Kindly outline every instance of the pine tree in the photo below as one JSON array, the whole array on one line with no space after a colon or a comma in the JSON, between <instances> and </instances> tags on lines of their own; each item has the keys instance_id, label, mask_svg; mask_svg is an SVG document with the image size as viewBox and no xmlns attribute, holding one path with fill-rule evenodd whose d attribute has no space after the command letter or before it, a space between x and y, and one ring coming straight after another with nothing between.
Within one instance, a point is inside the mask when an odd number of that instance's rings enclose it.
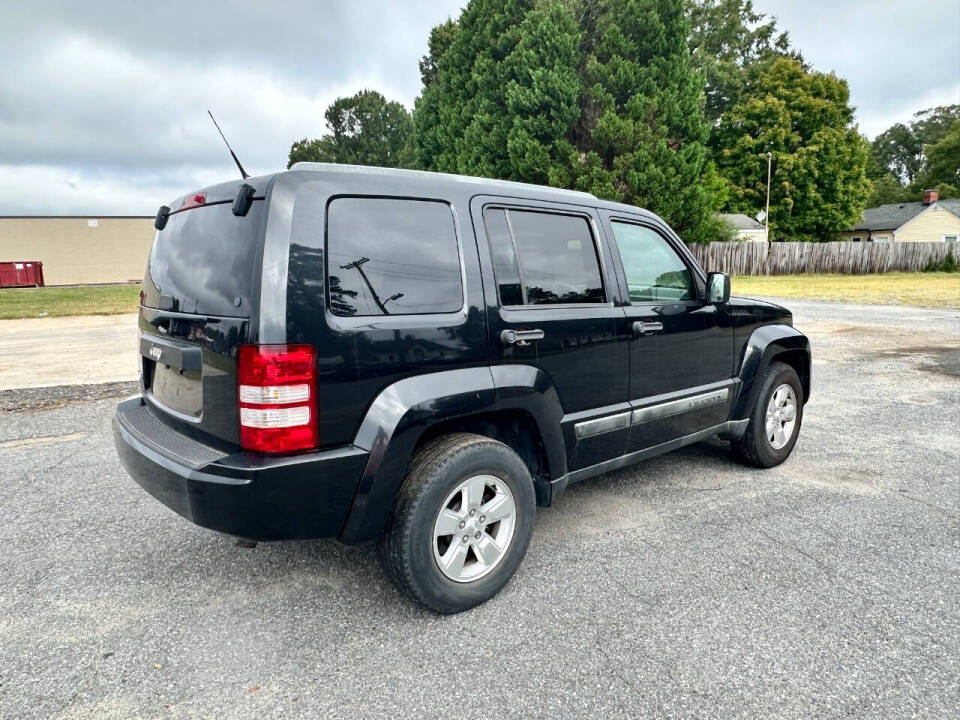
<instances>
[{"instance_id":1,"label":"pine tree","mask_svg":"<svg viewBox=\"0 0 960 720\"><path fill-rule=\"evenodd\" d=\"M602 196L649 208L660 215L687 241L708 241L716 238L720 226L714 215L720 199L719 180L708 165L706 143L708 128L703 115L703 76L693 71L687 39L690 29L682 0L605 0L600 3L594 46L583 62L585 95L578 150L582 155L572 165L572 185Z\"/></svg>"},{"instance_id":2,"label":"pine tree","mask_svg":"<svg viewBox=\"0 0 960 720\"><path fill-rule=\"evenodd\" d=\"M579 31L570 11L556 2L540 10L525 0L472 0L458 21L456 30L439 25L431 36L431 53L420 65L427 68L424 91L415 108L418 156L424 167L443 171L547 183L552 166L565 161L570 147L564 140L579 111L579 80L576 68ZM448 41L439 58L435 57L434 39L439 46Z\"/></svg>"},{"instance_id":3,"label":"pine tree","mask_svg":"<svg viewBox=\"0 0 960 720\"><path fill-rule=\"evenodd\" d=\"M539 4L528 0L471 0L459 19L452 40L439 57L414 111L419 161L429 169L543 183L586 190L601 196L643 206L659 213L689 241L710 240L720 231L714 213L722 198L719 180L706 161L707 126L703 114L703 77L692 70L684 0L574 0Z\"/></svg>"}]
</instances>

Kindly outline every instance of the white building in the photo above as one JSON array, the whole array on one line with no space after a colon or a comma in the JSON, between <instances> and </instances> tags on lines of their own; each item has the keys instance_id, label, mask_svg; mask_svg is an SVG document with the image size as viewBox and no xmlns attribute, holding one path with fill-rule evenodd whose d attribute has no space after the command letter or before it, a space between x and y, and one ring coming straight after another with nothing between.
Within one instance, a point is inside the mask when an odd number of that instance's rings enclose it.
<instances>
[{"instance_id":1,"label":"white building","mask_svg":"<svg viewBox=\"0 0 960 720\"><path fill-rule=\"evenodd\" d=\"M960 198L940 200L937 190L926 190L922 201L888 204L864 210L860 223L840 234L842 239L855 242L947 242L956 243L960 237Z\"/></svg>"},{"instance_id":2,"label":"white building","mask_svg":"<svg viewBox=\"0 0 960 720\"><path fill-rule=\"evenodd\" d=\"M756 220L744 214L735 213L733 214L723 214L722 218L732 225L736 230L736 240L741 241L746 241L763 242L767 240L764 225Z\"/></svg>"}]
</instances>

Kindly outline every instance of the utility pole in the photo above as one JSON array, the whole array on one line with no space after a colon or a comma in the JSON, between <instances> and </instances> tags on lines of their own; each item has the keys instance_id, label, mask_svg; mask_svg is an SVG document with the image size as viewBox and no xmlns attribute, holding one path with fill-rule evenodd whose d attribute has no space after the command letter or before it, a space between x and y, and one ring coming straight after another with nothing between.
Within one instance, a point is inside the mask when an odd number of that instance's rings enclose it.
<instances>
[{"instance_id":1,"label":"utility pole","mask_svg":"<svg viewBox=\"0 0 960 720\"><path fill-rule=\"evenodd\" d=\"M765 242L769 245L769 223L770 201L771 172L772 160L772 152L767 151L768 167L767 189L766 202L766 214L764 219L765 223Z\"/></svg>"},{"instance_id":2,"label":"utility pole","mask_svg":"<svg viewBox=\"0 0 960 720\"><path fill-rule=\"evenodd\" d=\"M389 302L397 299L403 296L403 292L395 294L383 301L381 301L362 267L363 264L370 260L366 257L362 257L355 261L339 267L342 269L356 269L360 274L375 302L378 307L384 315L390 314L385 306L385 302Z\"/></svg>"}]
</instances>

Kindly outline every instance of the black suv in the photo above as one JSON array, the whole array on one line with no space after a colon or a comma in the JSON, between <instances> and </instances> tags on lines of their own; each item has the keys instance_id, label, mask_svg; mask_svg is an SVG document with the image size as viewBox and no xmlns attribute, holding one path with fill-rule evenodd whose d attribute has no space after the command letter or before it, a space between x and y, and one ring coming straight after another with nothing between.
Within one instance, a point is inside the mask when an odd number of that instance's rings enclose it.
<instances>
[{"instance_id":1,"label":"black suv","mask_svg":"<svg viewBox=\"0 0 960 720\"><path fill-rule=\"evenodd\" d=\"M196 524L249 540L333 537L347 543L377 541L383 565L394 584L424 605L442 613L464 610L493 596L514 573L527 550L536 508L556 502L568 485L713 436L729 439L736 455L754 466L769 467L786 460L796 441L812 378L809 343L783 307L730 296L728 275L703 272L678 237L655 214L578 192L443 174L301 163L288 172L209 187L161 208L141 294L139 321L143 393L118 405L114 425L117 452L130 475L153 496Z\"/></svg>"}]
</instances>

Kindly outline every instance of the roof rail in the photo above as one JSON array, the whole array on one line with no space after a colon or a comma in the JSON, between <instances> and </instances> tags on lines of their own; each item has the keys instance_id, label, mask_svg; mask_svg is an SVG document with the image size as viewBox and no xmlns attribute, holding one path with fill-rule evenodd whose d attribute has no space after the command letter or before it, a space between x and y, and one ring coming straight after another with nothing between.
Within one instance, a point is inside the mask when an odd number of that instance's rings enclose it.
<instances>
[{"instance_id":1,"label":"roof rail","mask_svg":"<svg viewBox=\"0 0 960 720\"><path fill-rule=\"evenodd\" d=\"M581 191L565 189L520 182L418 170L352 165L335 163L297 162L289 170L296 171L333 172L376 175L390 177L418 178L425 180L441 180L504 188L520 188L548 193L553 193L585 199L598 200L593 194Z\"/></svg>"}]
</instances>

